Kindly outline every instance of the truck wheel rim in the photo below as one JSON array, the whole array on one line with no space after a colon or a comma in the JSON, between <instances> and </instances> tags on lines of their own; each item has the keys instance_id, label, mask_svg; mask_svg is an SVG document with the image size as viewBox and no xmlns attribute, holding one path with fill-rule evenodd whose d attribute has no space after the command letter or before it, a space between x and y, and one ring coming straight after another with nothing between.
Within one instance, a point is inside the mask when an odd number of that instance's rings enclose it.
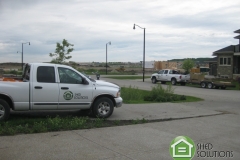
<instances>
[{"instance_id":1,"label":"truck wheel rim","mask_svg":"<svg viewBox=\"0 0 240 160\"><path fill-rule=\"evenodd\" d=\"M156 81L155 77L154 79L153 77L152 82L155 83Z\"/></svg>"},{"instance_id":2,"label":"truck wheel rim","mask_svg":"<svg viewBox=\"0 0 240 160\"><path fill-rule=\"evenodd\" d=\"M208 88L212 88L212 84L210 82L208 85Z\"/></svg>"},{"instance_id":3,"label":"truck wheel rim","mask_svg":"<svg viewBox=\"0 0 240 160\"><path fill-rule=\"evenodd\" d=\"M110 104L107 102L101 102L98 106L98 110L99 114L103 115L107 115L109 113L110 109Z\"/></svg>"},{"instance_id":4,"label":"truck wheel rim","mask_svg":"<svg viewBox=\"0 0 240 160\"><path fill-rule=\"evenodd\" d=\"M5 108L1 105L0 106L0 118L2 118L4 116L5 112Z\"/></svg>"}]
</instances>

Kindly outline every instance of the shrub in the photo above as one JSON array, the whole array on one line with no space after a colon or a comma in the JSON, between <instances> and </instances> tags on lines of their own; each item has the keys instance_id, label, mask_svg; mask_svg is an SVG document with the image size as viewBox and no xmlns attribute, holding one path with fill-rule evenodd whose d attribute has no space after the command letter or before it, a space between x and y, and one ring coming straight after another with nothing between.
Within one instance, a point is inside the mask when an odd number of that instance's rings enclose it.
<instances>
[{"instance_id":1,"label":"shrub","mask_svg":"<svg viewBox=\"0 0 240 160\"><path fill-rule=\"evenodd\" d=\"M186 100L186 96L182 95L183 96L176 95L175 96L174 91L171 85L169 85L166 89L162 88L162 86L160 84L155 87L153 87L151 91L148 95L144 96L144 101L161 102L169 102L173 101Z\"/></svg>"}]
</instances>

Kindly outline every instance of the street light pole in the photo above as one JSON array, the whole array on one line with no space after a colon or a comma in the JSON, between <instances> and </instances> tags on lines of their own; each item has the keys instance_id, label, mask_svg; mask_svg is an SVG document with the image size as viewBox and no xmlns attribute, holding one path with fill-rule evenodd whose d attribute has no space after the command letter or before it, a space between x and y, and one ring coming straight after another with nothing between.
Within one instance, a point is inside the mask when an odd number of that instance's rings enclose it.
<instances>
[{"instance_id":1,"label":"street light pole","mask_svg":"<svg viewBox=\"0 0 240 160\"><path fill-rule=\"evenodd\" d=\"M30 46L30 42L25 42L27 43L22 43L22 72L23 70L23 44L25 44L29 43Z\"/></svg>"},{"instance_id":2,"label":"street light pole","mask_svg":"<svg viewBox=\"0 0 240 160\"><path fill-rule=\"evenodd\" d=\"M107 43L106 44L106 76L107 74L107 44L111 45L111 41Z\"/></svg>"},{"instance_id":3,"label":"street light pole","mask_svg":"<svg viewBox=\"0 0 240 160\"><path fill-rule=\"evenodd\" d=\"M143 49L143 83L144 81L145 67L145 28L143 28L135 24L134 24L133 28L134 30L136 25L137 26L142 29L144 30L144 36Z\"/></svg>"}]
</instances>

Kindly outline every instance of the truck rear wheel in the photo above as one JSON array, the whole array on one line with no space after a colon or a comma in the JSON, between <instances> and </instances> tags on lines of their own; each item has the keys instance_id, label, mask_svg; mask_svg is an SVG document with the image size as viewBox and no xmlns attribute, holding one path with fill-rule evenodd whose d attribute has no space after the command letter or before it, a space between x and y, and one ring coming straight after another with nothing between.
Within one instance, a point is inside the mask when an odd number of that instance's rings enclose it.
<instances>
[{"instance_id":1,"label":"truck rear wheel","mask_svg":"<svg viewBox=\"0 0 240 160\"><path fill-rule=\"evenodd\" d=\"M176 85L176 79L174 78L171 79L171 84L174 85Z\"/></svg>"},{"instance_id":2,"label":"truck rear wheel","mask_svg":"<svg viewBox=\"0 0 240 160\"><path fill-rule=\"evenodd\" d=\"M222 86L221 89L226 89L226 87L224 86Z\"/></svg>"},{"instance_id":3,"label":"truck rear wheel","mask_svg":"<svg viewBox=\"0 0 240 160\"><path fill-rule=\"evenodd\" d=\"M10 114L10 109L9 105L5 100L1 99L0 100L0 121L2 121L7 120Z\"/></svg>"},{"instance_id":4,"label":"truck rear wheel","mask_svg":"<svg viewBox=\"0 0 240 160\"><path fill-rule=\"evenodd\" d=\"M111 116L113 112L114 108L114 106L112 100L106 97L103 97L98 99L94 102L93 109L93 113L95 117L102 118L107 118Z\"/></svg>"}]
</instances>

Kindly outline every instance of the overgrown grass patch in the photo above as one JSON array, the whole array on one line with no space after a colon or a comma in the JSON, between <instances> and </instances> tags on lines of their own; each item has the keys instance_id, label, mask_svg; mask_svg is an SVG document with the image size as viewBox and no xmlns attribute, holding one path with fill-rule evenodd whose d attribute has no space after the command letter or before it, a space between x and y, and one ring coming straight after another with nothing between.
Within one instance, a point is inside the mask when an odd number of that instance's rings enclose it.
<instances>
[{"instance_id":1,"label":"overgrown grass patch","mask_svg":"<svg viewBox=\"0 0 240 160\"><path fill-rule=\"evenodd\" d=\"M124 103L132 104L147 103L166 102L194 102L203 100L203 99L191 96L180 95L174 94L174 90L171 85L168 85L166 89L164 89L159 83L157 86L153 87L151 91L143 90L139 89L135 87L129 86L128 88L124 87L123 86L121 90L121 94Z\"/></svg>"},{"instance_id":2,"label":"overgrown grass patch","mask_svg":"<svg viewBox=\"0 0 240 160\"><path fill-rule=\"evenodd\" d=\"M0 122L0 136L23 134L40 133L56 131L64 131L69 130L86 129L97 128L106 127L117 126L128 125L139 124L148 123L149 121L143 118L144 119L130 120L114 120L98 119L100 118L95 119L91 119L87 117L83 117L73 116L63 117L59 116L53 117L40 118L34 117L29 118L27 117L14 117L14 114L9 120L9 121L4 122Z\"/></svg>"}]
</instances>

